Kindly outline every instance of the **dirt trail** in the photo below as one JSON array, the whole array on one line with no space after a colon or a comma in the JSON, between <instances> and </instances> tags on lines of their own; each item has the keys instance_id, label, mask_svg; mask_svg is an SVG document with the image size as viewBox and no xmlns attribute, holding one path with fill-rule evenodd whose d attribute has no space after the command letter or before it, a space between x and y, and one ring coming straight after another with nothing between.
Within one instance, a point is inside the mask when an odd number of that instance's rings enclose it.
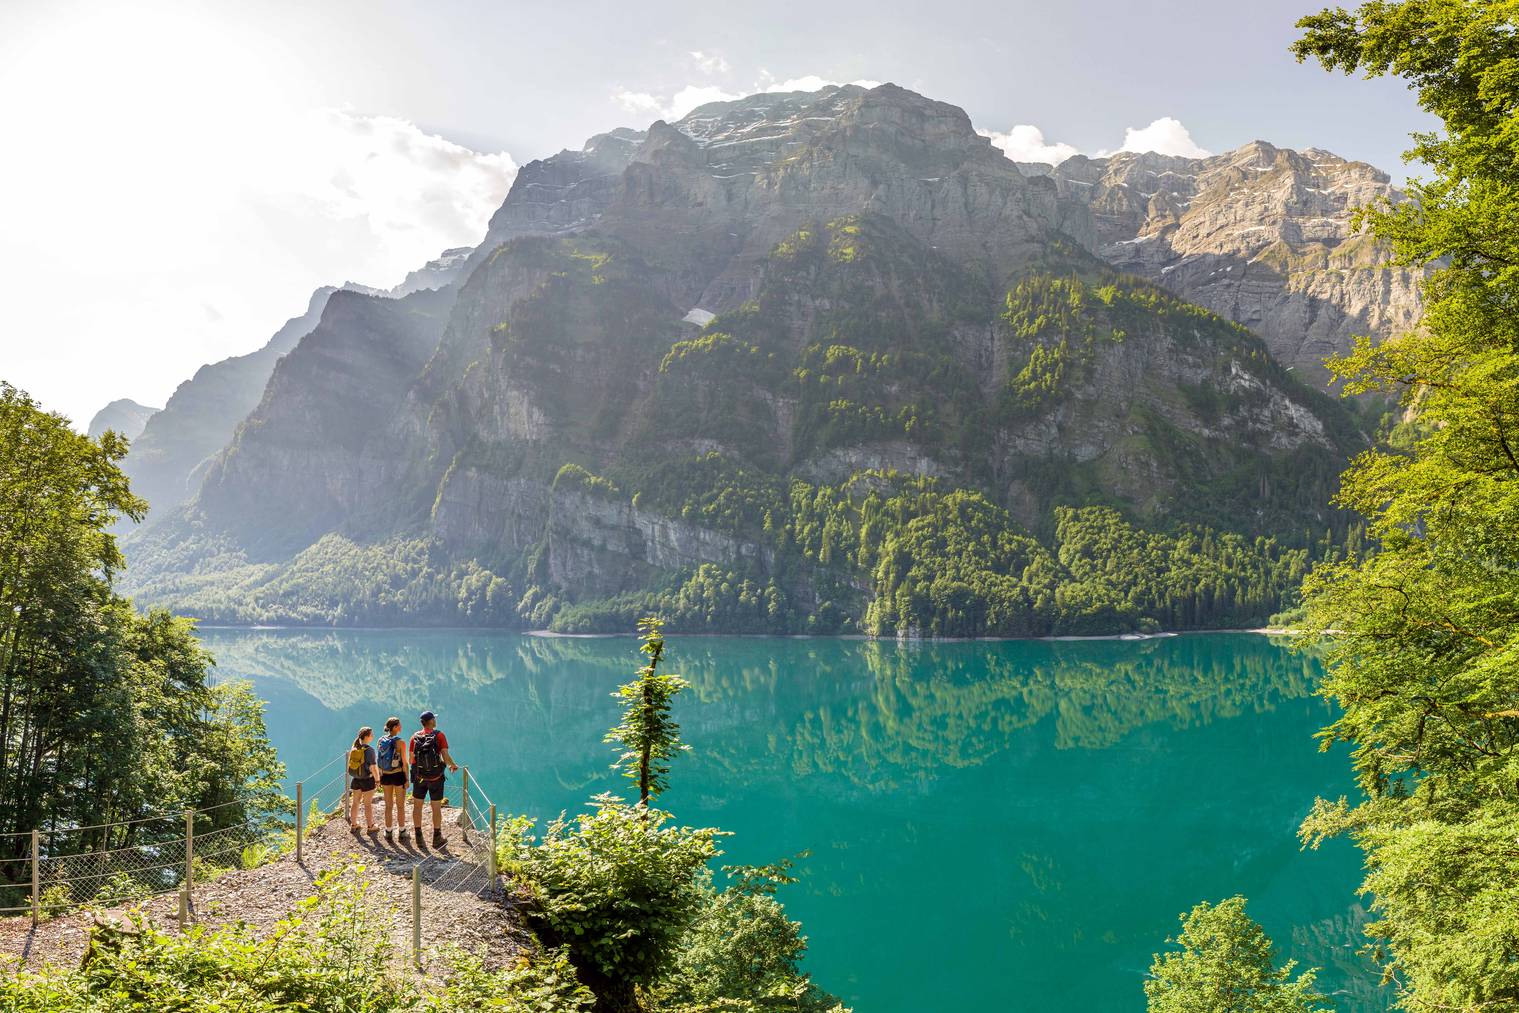
<instances>
[{"instance_id":1,"label":"dirt trail","mask_svg":"<svg viewBox=\"0 0 1519 1013\"><path fill-rule=\"evenodd\" d=\"M374 894L391 908L396 963L410 965L412 930L410 911L413 868L421 868L424 968L432 972L439 962L431 950L450 944L487 954L487 966L498 967L510 962L530 938L507 888L491 880L480 849L484 839L478 831L459 826L459 810L445 808L445 844L439 848L430 847L430 829L420 847L409 833L404 841L387 842L382 833L353 835L344 819L335 817L307 835L300 864L292 853L256 869L232 871L194 890L194 920L210 927L243 920L265 936L299 901L311 895L315 879L323 872L357 862L371 873ZM0 952L21 956L27 966L77 963L84 953L89 929L96 920L120 922L131 908L127 906L96 912L75 912L32 926L29 916L0 918ZM170 894L140 906L149 920L161 928L177 926L178 897Z\"/></svg>"}]
</instances>

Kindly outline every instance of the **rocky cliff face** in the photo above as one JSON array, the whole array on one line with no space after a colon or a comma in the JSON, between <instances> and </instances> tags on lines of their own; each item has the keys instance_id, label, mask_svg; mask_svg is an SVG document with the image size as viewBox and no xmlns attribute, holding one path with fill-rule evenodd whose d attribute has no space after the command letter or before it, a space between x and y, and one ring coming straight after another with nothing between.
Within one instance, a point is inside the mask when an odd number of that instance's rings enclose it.
<instances>
[{"instance_id":1,"label":"rocky cliff face","mask_svg":"<svg viewBox=\"0 0 1519 1013\"><path fill-rule=\"evenodd\" d=\"M171 514L178 505L193 497L212 458L230 443L239 424L259 405L277 362L316 327L332 294L339 291L398 298L420 291L449 288L457 282L465 270L471 249L450 250L413 272L391 290L380 290L350 282L338 287L321 287L312 294L305 312L287 321L259 350L203 366L176 389L164 409L148 418L123 465L135 492L148 500L151 509L145 523L151 524Z\"/></svg>"},{"instance_id":2,"label":"rocky cliff face","mask_svg":"<svg viewBox=\"0 0 1519 1013\"><path fill-rule=\"evenodd\" d=\"M275 363L315 326L334 288L321 288L314 293L305 312L285 323L260 350L204 366L176 389L163 410L150 419L122 465L136 493L149 501L149 523L155 523L194 495L203 465L229 443L239 422L259 403Z\"/></svg>"},{"instance_id":3,"label":"rocky cliff face","mask_svg":"<svg viewBox=\"0 0 1519 1013\"><path fill-rule=\"evenodd\" d=\"M242 424L229 446L208 465L194 505L257 558L282 558L348 523L386 510L387 501L370 499L365 493L388 485L385 471L394 457L385 431L409 384L437 344L453 296L450 291L425 289L399 299L342 291L331 294L316 327L293 350L277 362L261 401Z\"/></svg>"},{"instance_id":4,"label":"rocky cliff face","mask_svg":"<svg viewBox=\"0 0 1519 1013\"><path fill-rule=\"evenodd\" d=\"M525 165L478 250L444 258L456 284L395 299L349 291L330 295L320 320L278 364L230 443L204 469L196 497L152 543L141 586L188 588L178 608L215 597L223 619L256 594L260 617L358 614L290 603L318 578L324 603L360 585L393 616L410 599L459 603L441 622L510 612L531 626L602 599L635 610L660 593L682 610L702 599L787 629L816 608L824 629L858 628L873 595L892 595L882 621L916 629L923 606L901 583L939 551L992 570L922 598L950 616L979 615L970 581L1000 581L999 629L1033 629L1011 613L1054 615L1065 561L1042 549L1061 506L1104 503L1157 530L1198 523L1260 536L1322 530L1329 484L1360 438L1344 409L1308 389L1233 317L1253 315L1287 349L1294 306L1326 322L1288 349L1295 355L1350 328L1362 281L1332 285L1333 268L1272 275L1269 265L1314 253L1384 280L1374 251L1335 231L1346 206L1381 185L1359 169L1275 151L1212 162L1166 192L1142 189L1189 168L1183 159L1074 160L1044 176L1011 163L975 132L962 110L889 86L770 95L701 107L679 122L597 136L584 149ZM1182 281L1230 311L1216 314L1111 268L1117 262L1172 289ZM412 560L403 594L375 547L404 544ZM1299 196L1308 170L1336 182L1330 196ZM1121 615L1125 607L1085 593L1081 615ZM964 523L983 533L912 542L941 526Z\"/></svg>"},{"instance_id":5,"label":"rocky cliff face","mask_svg":"<svg viewBox=\"0 0 1519 1013\"><path fill-rule=\"evenodd\" d=\"M1077 155L1047 173L1063 198L1084 204L1090 216L1088 247L1116 268L1156 281L1181 296L1251 328L1265 340L1275 356L1319 384L1328 378L1321 361L1328 355L1346 350L1355 334L1384 338L1412 327L1419 316L1418 272L1390 265L1386 251L1351 227L1356 207L1404 199L1384 172L1316 148L1297 153L1259 141L1204 160L1128 152L1096 160Z\"/></svg>"},{"instance_id":6,"label":"rocky cliff face","mask_svg":"<svg viewBox=\"0 0 1519 1013\"><path fill-rule=\"evenodd\" d=\"M107 405L96 414L89 423L87 434L91 439L96 439L108 430L112 430L134 442L141 433L151 417L161 410L144 406L130 399L119 399Z\"/></svg>"}]
</instances>

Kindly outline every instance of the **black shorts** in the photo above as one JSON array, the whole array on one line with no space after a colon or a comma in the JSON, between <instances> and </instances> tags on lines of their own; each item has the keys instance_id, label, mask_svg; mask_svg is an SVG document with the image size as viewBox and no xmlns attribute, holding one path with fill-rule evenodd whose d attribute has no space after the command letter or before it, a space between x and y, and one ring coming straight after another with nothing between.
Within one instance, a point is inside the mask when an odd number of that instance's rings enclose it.
<instances>
[{"instance_id":1,"label":"black shorts","mask_svg":"<svg viewBox=\"0 0 1519 1013\"><path fill-rule=\"evenodd\" d=\"M376 786L373 777L366 777L364 778L353 778L350 786L352 790L359 791L373 791Z\"/></svg>"},{"instance_id":2,"label":"black shorts","mask_svg":"<svg viewBox=\"0 0 1519 1013\"><path fill-rule=\"evenodd\" d=\"M434 781L426 781L418 780L413 783L412 795L414 799L419 800L429 797L433 801L442 801L444 797L444 779L441 777Z\"/></svg>"},{"instance_id":3,"label":"black shorts","mask_svg":"<svg viewBox=\"0 0 1519 1013\"><path fill-rule=\"evenodd\" d=\"M403 770L381 774L380 784L387 787L398 786L405 786L406 782L406 774Z\"/></svg>"}]
</instances>

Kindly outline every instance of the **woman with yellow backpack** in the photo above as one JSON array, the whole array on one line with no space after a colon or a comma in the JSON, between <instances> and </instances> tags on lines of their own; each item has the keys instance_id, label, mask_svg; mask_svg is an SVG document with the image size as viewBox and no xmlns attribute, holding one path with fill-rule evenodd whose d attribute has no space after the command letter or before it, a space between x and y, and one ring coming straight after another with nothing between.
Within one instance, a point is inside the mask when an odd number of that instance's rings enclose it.
<instances>
[{"instance_id":1,"label":"woman with yellow backpack","mask_svg":"<svg viewBox=\"0 0 1519 1013\"><path fill-rule=\"evenodd\" d=\"M373 820L372 799L378 779L378 772L376 751L369 743L373 736L373 728L364 725L359 730L348 756L347 771L350 781L350 796L348 818L351 833L357 836L360 832L357 822L357 808L362 804L366 827L369 834L377 831Z\"/></svg>"}]
</instances>

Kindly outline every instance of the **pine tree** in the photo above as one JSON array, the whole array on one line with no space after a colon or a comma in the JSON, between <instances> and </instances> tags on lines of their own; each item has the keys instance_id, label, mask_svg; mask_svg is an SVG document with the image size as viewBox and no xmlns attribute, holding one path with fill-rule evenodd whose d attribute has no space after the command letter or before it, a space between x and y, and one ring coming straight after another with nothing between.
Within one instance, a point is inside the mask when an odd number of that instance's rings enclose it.
<instances>
[{"instance_id":1,"label":"pine tree","mask_svg":"<svg viewBox=\"0 0 1519 1013\"><path fill-rule=\"evenodd\" d=\"M647 806L668 787L669 760L688 747L680 741L679 726L670 715L673 697L688 685L679 675L658 672L664 654L663 621L652 616L639 620L640 650L648 660L633 681L620 687L613 695L624 703L623 720L606 734L605 741L622 746L624 750L614 766L622 769L626 777L638 785L639 805Z\"/></svg>"}]
</instances>

